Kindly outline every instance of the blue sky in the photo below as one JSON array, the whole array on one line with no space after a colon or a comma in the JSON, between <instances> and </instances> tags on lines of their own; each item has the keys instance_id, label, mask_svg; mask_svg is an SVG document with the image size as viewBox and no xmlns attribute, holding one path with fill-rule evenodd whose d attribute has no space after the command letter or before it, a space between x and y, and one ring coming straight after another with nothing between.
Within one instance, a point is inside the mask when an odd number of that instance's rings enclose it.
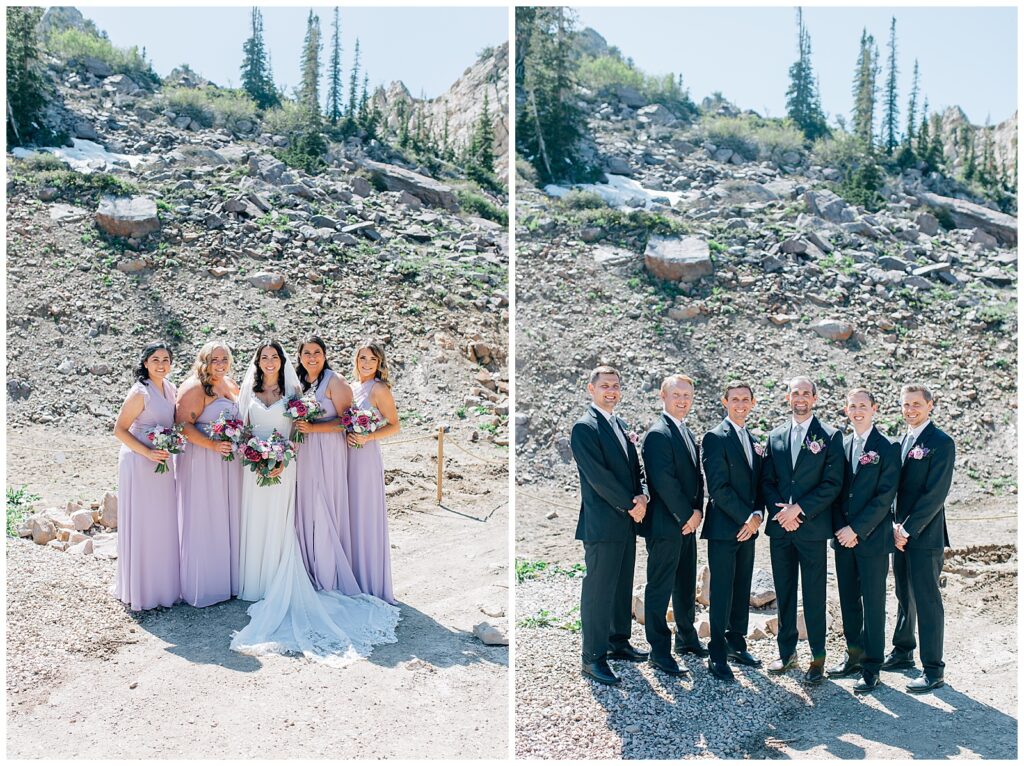
<instances>
[{"instance_id":1,"label":"blue sky","mask_svg":"<svg viewBox=\"0 0 1024 766\"><path fill-rule=\"evenodd\" d=\"M877 42L883 66L880 85L884 84L890 17L897 18L897 59L901 121L905 116L915 56L919 60L921 91L934 111L958 104L975 124L983 124L989 114L994 124L1011 116L1017 107L1017 12L1015 8L894 7L854 8L804 7L804 20L811 37L813 67L820 80L823 107L827 114L848 116L852 101L850 94L861 32L864 26ZM739 106L772 116L784 116L789 67L797 56L796 8L689 8L576 8L581 26L591 26L644 70L652 74L681 73L694 101L718 91Z\"/></svg>"},{"instance_id":2,"label":"blue sky","mask_svg":"<svg viewBox=\"0 0 1024 766\"><path fill-rule=\"evenodd\" d=\"M368 72L371 86L402 80L414 96L436 97L448 89L486 46L498 46L508 39L508 11L504 8L365 8L341 7L340 14L343 72L346 90L356 36L360 41L362 68ZM238 85L243 43L249 35L250 7L190 8L79 7L82 13L107 32L114 45L145 47L157 73L163 76L180 63L188 63L194 70L219 85ZM275 82L290 91L299 81L299 61L309 7L262 7L265 41L270 51ZM331 36L333 7L316 7L324 39L322 62L326 69Z\"/></svg>"}]
</instances>

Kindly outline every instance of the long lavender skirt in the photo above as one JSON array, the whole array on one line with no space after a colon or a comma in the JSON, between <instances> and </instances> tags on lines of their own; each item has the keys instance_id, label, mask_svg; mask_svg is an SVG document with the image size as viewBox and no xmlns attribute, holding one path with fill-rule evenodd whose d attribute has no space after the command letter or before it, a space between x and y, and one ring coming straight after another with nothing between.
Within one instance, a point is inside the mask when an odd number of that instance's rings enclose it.
<instances>
[{"instance_id":1,"label":"long lavender skirt","mask_svg":"<svg viewBox=\"0 0 1024 766\"><path fill-rule=\"evenodd\" d=\"M389 603L396 603L393 594L385 497L383 461L379 444L373 440L362 447L349 449L348 486L351 525L351 557L352 567L361 592L373 595Z\"/></svg>"},{"instance_id":2,"label":"long lavender skirt","mask_svg":"<svg viewBox=\"0 0 1024 766\"><path fill-rule=\"evenodd\" d=\"M295 525L303 564L316 589L341 592L346 595L355 595L361 592L350 563L350 528L348 486L348 449L343 432L309 434L299 447L296 459L297 481Z\"/></svg>"},{"instance_id":3,"label":"long lavender skirt","mask_svg":"<svg viewBox=\"0 0 1024 766\"><path fill-rule=\"evenodd\" d=\"M241 497L241 457L226 463L218 453L190 444L177 459L178 483L178 515L180 542L181 597L192 606L203 607L227 600L238 593L239 533L239 516Z\"/></svg>"},{"instance_id":4,"label":"long lavender skirt","mask_svg":"<svg viewBox=\"0 0 1024 766\"><path fill-rule=\"evenodd\" d=\"M114 591L115 596L135 611L172 605L180 598L179 551L174 457L169 462L170 470L162 474L155 473L156 464L122 446L119 456L118 513L118 563Z\"/></svg>"}]
</instances>

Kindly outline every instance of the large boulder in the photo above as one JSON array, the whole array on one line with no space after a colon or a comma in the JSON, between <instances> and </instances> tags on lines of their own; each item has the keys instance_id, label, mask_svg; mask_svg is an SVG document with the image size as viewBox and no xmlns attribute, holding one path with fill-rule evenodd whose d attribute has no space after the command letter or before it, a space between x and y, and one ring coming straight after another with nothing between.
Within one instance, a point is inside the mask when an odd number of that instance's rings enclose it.
<instances>
[{"instance_id":1,"label":"large boulder","mask_svg":"<svg viewBox=\"0 0 1024 766\"><path fill-rule=\"evenodd\" d=\"M369 172L376 182L384 186L387 191L405 191L421 200L426 205L454 211L459 207L456 195L452 188L426 176L392 165L365 159L362 166Z\"/></svg>"},{"instance_id":2,"label":"large boulder","mask_svg":"<svg viewBox=\"0 0 1024 766\"><path fill-rule=\"evenodd\" d=\"M96 222L100 229L109 235L123 237L140 237L159 230L160 224L156 203L152 198L138 196L130 198L103 196L96 214Z\"/></svg>"},{"instance_id":3,"label":"large boulder","mask_svg":"<svg viewBox=\"0 0 1024 766\"><path fill-rule=\"evenodd\" d=\"M257 288L269 291L277 291L283 288L285 284L285 276L279 273L267 272L259 272L249 276L249 283L253 286Z\"/></svg>"},{"instance_id":4,"label":"large boulder","mask_svg":"<svg viewBox=\"0 0 1024 766\"><path fill-rule=\"evenodd\" d=\"M87 509L80 509L75 511L71 515L71 519L74 524L74 528L81 532L87 531L93 525L94 521L92 512Z\"/></svg>"},{"instance_id":5,"label":"large boulder","mask_svg":"<svg viewBox=\"0 0 1024 766\"><path fill-rule=\"evenodd\" d=\"M671 281L693 282L704 276L711 275L714 270L707 242L697 237L672 237L650 236L644 256L646 269L655 277Z\"/></svg>"},{"instance_id":6,"label":"large boulder","mask_svg":"<svg viewBox=\"0 0 1024 766\"><path fill-rule=\"evenodd\" d=\"M850 323L839 320L831 319L824 319L812 324L810 329L820 336L835 341L846 341L852 336L855 328Z\"/></svg>"},{"instance_id":7,"label":"large boulder","mask_svg":"<svg viewBox=\"0 0 1024 766\"><path fill-rule=\"evenodd\" d=\"M979 228L996 238L1004 246L1012 247L1017 245L1017 218L968 201L925 192L917 193L919 203L932 209L948 214L957 228L966 229Z\"/></svg>"},{"instance_id":8,"label":"large boulder","mask_svg":"<svg viewBox=\"0 0 1024 766\"><path fill-rule=\"evenodd\" d=\"M854 222L855 218L855 213L843 199L830 190L811 190L804 193L804 200L812 214L831 222L836 223Z\"/></svg>"},{"instance_id":9,"label":"large boulder","mask_svg":"<svg viewBox=\"0 0 1024 766\"><path fill-rule=\"evenodd\" d=\"M676 117L668 108L661 104L653 104L640 108L637 112L637 120L642 123L647 123L655 125L668 126L676 124L678 120Z\"/></svg>"},{"instance_id":10,"label":"large boulder","mask_svg":"<svg viewBox=\"0 0 1024 766\"><path fill-rule=\"evenodd\" d=\"M33 542L40 545L45 545L57 538L57 527L52 521L42 514L36 514L28 520L30 525Z\"/></svg>"},{"instance_id":11,"label":"large boulder","mask_svg":"<svg viewBox=\"0 0 1024 766\"><path fill-rule=\"evenodd\" d=\"M110 492L106 492L101 500L100 505L98 522L104 527L108 529L116 529L118 524L118 503L117 494Z\"/></svg>"},{"instance_id":12,"label":"large boulder","mask_svg":"<svg viewBox=\"0 0 1024 766\"><path fill-rule=\"evenodd\" d=\"M750 606L756 608L760 608L765 606L776 600L776 593L773 579L771 574L763 569L759 568L754 570L751 584L749 600Z\"/></svg>"}]
</instances>

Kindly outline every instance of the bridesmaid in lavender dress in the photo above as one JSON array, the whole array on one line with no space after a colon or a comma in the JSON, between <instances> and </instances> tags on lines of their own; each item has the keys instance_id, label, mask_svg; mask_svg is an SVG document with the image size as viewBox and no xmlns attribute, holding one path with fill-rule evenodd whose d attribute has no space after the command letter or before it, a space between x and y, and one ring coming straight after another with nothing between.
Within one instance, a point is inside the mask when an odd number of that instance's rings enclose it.
<instances>
[{"instance_id":1,"label":"bridesmaid in lavender dress","mask_svg":"<svg viewBox=\"0 0 1024 766\"><path fill-rule=\"evenodd\" d=\"M387 424L370 435L348 434L348 442L350 447L348 468L349 502L351 521L351 561L354 574L362 592L373 595L389 603L395 603L392 584L385 498L383 461L378 440L399 432L400 428L397 410L390 388L389 373L383 348L378 343L366 342L356 349L354 367L358 383L353 388L354 406L360 409L375 408Z\"/></svg>"},{"instance_id":2,"label":"bridesmaid in lavender dress","mask_svg":"<svg viewBox=\"0 0 1024 766\"><path fill-rule=\"evenodd\" d=\"M305 394L312 388L324 412L315 423L297 421L296 429L306 435L304 442L298 446L295 523L303 564L317 590L339 591L347 595L361 593L350 564L350 528L348 490L348 450L345 433L339 428L338 414L352 405L352 390L344 378L330 369L325 343L316 335L307 338L299 345L297 375Z\"/></svg>"},{"instance_id":3,"label":"bridesmaid in lavender dress","mask_svg":"<svg viewBox=\"0 0 1024 766\"><path fill-rule=\"evenodd\" d=\"M233 358L226 343L211 340L200 349L190 375L180 389L177 400L176 420L183 425L189 444L177 460L181 590L182 598L193 606L202 607L227 600L238 593L239 519L242 467L240 458L227 463L223 458L232 452L231 443L210 439L210 426L225 411L237 419L239 386L229 377Z\"/></svg>"},{"instance_id":4,"label":"bridesmaid in lavender dress","mask_svg":"<svg viewBox=\"0 0 1024 766\"><path fill-rule=\"evenodd\" d=\"M153 342L142 351L140 364L135 373L137 381L130 390L115 423L114 434L123 443L119 455L118 510L118 559L114 595L133 610L145 610L160 606L169 607L179 600L180 594L177 519L175 489L175 466L169 452L152 448L147 439L148 430L158 426L171 427L174 423L175 387L165 379L171 368L172 355L165 343ZM170 470L164 473L155 473L157 464L166 460Z\"/></svg>"}]
</instances>

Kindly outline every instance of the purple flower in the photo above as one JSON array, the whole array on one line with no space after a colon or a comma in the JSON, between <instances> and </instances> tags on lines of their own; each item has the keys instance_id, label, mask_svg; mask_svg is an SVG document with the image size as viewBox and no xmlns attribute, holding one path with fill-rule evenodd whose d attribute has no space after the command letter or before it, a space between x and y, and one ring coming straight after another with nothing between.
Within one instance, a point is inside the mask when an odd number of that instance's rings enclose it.
<instances>
[{"instance_id":1,"label":"purple flower","mask_svg":"<svg viewBox=\"0 0 1024 766\"><path fill-rule=\"evenodd\" d=\"M908 458L916 460L921 460L929 454L930 450L927 448L920 445L915 445L908 453Z\"/></svg>"},{"instance_id":2,"label":"purple flower","mask_svg":"<svg viewBox=\"0 0 1024 766\"><path fill-rule=\"evenodd\" d=\"M873 451L869 451L862 454L857 462L862 466L872 464L876 464L879 462L880 458L877 452Z\"/></svg>"}]
</instances>

